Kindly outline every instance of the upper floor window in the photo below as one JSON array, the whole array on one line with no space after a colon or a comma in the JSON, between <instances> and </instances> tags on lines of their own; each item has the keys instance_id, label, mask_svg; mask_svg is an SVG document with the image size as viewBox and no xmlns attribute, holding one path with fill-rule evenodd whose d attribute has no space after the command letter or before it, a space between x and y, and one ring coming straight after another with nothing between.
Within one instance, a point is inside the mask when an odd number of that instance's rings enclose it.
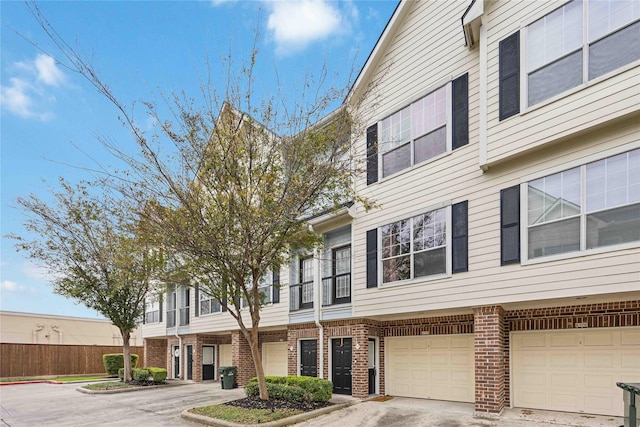
<instances>
[{"instance_id":1,"label":"upper floor window","mask_svg":"<svg viewBox=\"0 0 640 427\"><path fill-rule=\"evenodd\" d=\"M526 184L527 200L527 258L532 259L551 255L582 251L624 243L640 241L640 148L617 155L531 181Z\"/></svg>"},{"instance_id":2,"label":"upper floor window","mask_svg":"<svg viewBox=\"0 0 640 427\"><path fill-rule=\"evenodd\" d=\"M171 286L167 293L167 316L166 325L169 329L176 326L177 297L177 295L175 286Z\"/></svg>"},{"instance_id":3,"label":"upper floor window","mask_svg":"<svg viewBox=\"0 0 640 427\"><path fill-rule=\"evenodd\" d=\"M638 39L640 32L640 0L572 0L526 27L527 106L531 106L640 59L640 43Z\"/></svg>"},{"instance_id":4,"label":"upper floor window","mask_svg":"<svg viewBox=\"0 0 640 427\"><path fill-rule=\"evenodd\" d=\"M145 303L145 320L144 318L146 324L152 323L156 323L161 322L161 306L159 296L156 295L146 298Z\"/></svg>"},{"instance_id":5,"label":"upper floor window","mask_svg":"<svg viewBox=\"0 0 640 427\"><path fill-rule=\"evenodd\" d=\"M420 277L447 273L447 216L445 207L407 219L388 224L381 227L382 258L382 282L386 283Z\"/></svg>"},{"instance_id":6,"label":"upper floor window","mask_svg":"<svg viewBox=\"0 0 640 427\"><path fill-rule=\"evenodd\" d=\"M200 298L199 305L199 315L205 315L209 314L222 312L222 307L219 301L208 294L204 291L200 289L199 298Z\"/></svg>"},{"instance_id":7,"label":"upper floor window","mask_svg":"<svg viewBox=\"0 0 640 427\"><path fill-rule=\"evenodd\" d=\"M468 144L469 140L468 133L468 74L465 74L413 102L367 129L367 185L377 182L379 173L386 177L439 156Z\"/></svg>"},{"instance_id":8,"label":"upper floor window","mask_svg":"<svg viewBox=\"0 0 640 427\"><path fill-rule=\"evenodd\" d=\"M451 137L447 125L450 121L448 102L450 95L450 86L446 85L438 89L381 121L380 126L380 150L382 154L382 175L385 177L407 168L415 164L423 162L451 150Z\"/></svg>"}]
</instances>

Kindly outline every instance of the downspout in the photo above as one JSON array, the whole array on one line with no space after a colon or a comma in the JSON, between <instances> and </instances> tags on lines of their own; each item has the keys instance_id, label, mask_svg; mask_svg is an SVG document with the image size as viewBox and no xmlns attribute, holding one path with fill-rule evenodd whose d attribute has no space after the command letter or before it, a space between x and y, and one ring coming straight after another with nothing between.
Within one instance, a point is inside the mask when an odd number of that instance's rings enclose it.
<instances>
[{"instance_id":1,"label":"downspout","mask_svg":"<svg viewBox=\"0 0 640 427\"><path fill-rule=\"evenodd\" d=\"M178 338L179 348L180 368L180 374L178 378L183 378L183 373L182 358L182 339L178 332L178 329L180 321L180 293L177 285L175 288L175 328L174 337ZM175 358L175 353L174 356ZM175 362L174 365L175 367Z\"/></svg>"},{"instance_id":2,"label":"downspout","mask_svg":"<svg viewBox=\"0 0 640 427\"><path fill-rule=\"evenodd\" d=\"M32 335L33 333L33 343L38 343L38 332L42 331L44 329L45 325L41 324L37 324L36 327L38 329L33 330Z\"/></svg>"},{"instance_id":3,"label":"downspout","mask_svg":"<svg viewBox=\"0 0 640 427\"><path fill-rule=\"evenodd\" d=\"M54 332L58 333L59 337L59 344L62 344L63 342L63 333L56 324L50 327Z\"/></svg>"},{"instance_id":4,"label":"downspout","mask_svg":"<svg viewBox=\"0 0 640 427\"><path fill-rule=\"evenodd\" d=\"M320 250L316 247L314 250L314 259L315 263L314 274L314 289L315 293L314 298L314 309L314 320L319 332L319 358L320 362L318 378L324 378L324 328L320 321L320 312L322 304L322 291ZM309 224L309 229L314 232L313 226Z\"/></svg>"}]
</instances>

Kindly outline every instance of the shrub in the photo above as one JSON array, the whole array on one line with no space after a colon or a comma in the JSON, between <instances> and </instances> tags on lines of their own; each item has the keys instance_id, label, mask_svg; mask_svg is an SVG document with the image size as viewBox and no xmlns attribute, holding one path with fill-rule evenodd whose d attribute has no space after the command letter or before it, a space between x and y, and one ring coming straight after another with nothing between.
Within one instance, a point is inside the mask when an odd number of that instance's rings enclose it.
<instances>
[{"instance_id":1,"label":"shrub","mask_svg":"<svg viewBox=\"0 0 640 427\"><path fill-rule=\"evenodd\" d=\"M103 363L105 368L106 374L110 376L114 376L118 375L118 368L124 368L124 356L121 352L117 354L103 354ZM132 368L136 367L138 359L138 354L131 354L131 362Z\"/></svg>"},{"instance_id":2,"label":"shrub","mask_svg":"<svg viewBox=\"0 0 640 427\"><path fill-rule=\"evenodd\" d=\"M330 381L313 377L298 377L294 376L282 377L274 377L270 376L264 378L267 382L267 388L270 398L299 402L303 401L308 402L326 402L331 399L333 385ZM248 397L259 396L259 390L257 378L253 377L245 387L245 391Z\"/></svg>"},{"instance_id":3,"label":"shrub","mask_svg":"<svg viewBox=\"0 0 640 427\"><path fill-rule=\"evenodd\" d=\"M119 368L118 371L118 376L122 382L124 379L124 368Z\"/></svg>"},{"instance_id":4,"label":"shrub","mask_svg":"<svg viewBox=\"0 0 640 427\"><path fill-rule=\"evenodd\" d=\"M147 382L149 378L150 374L149 370L141 368L133 368L132 371L132 379L133 381L142 382Z\"/></svg>"},{"instance_id":5,"label":"shrub","mask_svg":"<svg viewBox=\"0 0 640 427\"><path fill-rule=\"evenodd\" d=\"M167 370L163 368L151 367L147 368L147 369L152 377L154 383L160 383L164 382L167 377Z\"/></svg>"}]
</instances>

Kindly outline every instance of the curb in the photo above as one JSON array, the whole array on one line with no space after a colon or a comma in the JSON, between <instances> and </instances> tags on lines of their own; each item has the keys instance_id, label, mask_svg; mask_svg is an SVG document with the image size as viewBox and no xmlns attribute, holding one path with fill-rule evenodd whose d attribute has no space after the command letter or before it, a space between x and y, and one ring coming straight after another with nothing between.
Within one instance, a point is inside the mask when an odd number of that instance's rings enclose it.
<instances>
[{"instance_id":1,"label":"curb","mask_svg":"<svg viewBox=\"0 0 640 427\"><path fill-rule=\"evenodd\" d=\"M249 427L253 426L266 427L279 427L288 426L294 424L348 407L361 402L359 401L355 400L351 402L339 403L312 411L273 421L256 425L241 424L191 413L188 409L181 412L181 417L189 420L210 426L221 427Z\"/></svg>"},{"instance_id":2,"label":"curb","mask_svg":"<svg viewBox=\"0 0 640 427\"><path fill-rule=\"evenodd\" d=\"M129 392L133 392L137 391L154 389L159 388L167 388L185 385L180 383L166 383L168 384L163 384L147 386L139 386L123 388L118 388L110 390L91 390L81 387L77 387L76 391L87 394L111 394Z\"/></svg>"},{"instance_id":3,"label":"curb","mask_svg":"<svg viewBox=\"0 0 640 427\"><path fill-rule=\"evenodd\" d=\"M51 380L35 380L31 381L22 381L8 382L4 382L0 383L0 386L16 385L31 384L40 384L44 383L49 384L63 384L63 382Z\"/></svg>"}]
</instances>

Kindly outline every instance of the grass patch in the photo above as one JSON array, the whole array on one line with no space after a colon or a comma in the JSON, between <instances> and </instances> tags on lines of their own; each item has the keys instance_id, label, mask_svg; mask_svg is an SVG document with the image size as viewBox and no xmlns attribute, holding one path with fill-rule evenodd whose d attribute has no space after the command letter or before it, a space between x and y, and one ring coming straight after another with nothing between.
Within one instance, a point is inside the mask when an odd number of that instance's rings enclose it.
<instances>
[{"instance_id":1,"label":"grass patch","mask_svg":"<svg viewBox=\"0 0 640 427\"><path fill-rule=\"evenodd\" d=\"M227 421L243 424L260 424L285 418L302 413L303 411L291 409L277 409L273 412L268 409L248 409L239 407L224 405L212 405L190 409L189 412L196 414Z\"/></svg>"},{"instance_id":2,"label":"grass patch","mask_svg":"<svg viewBox=\"0 0 640 427\"><path fill-rule=\"evenodd\" d=\"M9 382L32 381L54 381L63 382L86 381L93 381L106 379L111 377L104 376L73 376L51 377L24 377L8 378L4 378L0 379L0 382Z\"/></svg>"},{"instance_id":3,"label":"grass patch","mask_svg":"<svg viewBox=\"0 0 640 427\"><path fill-rule=\"evenodd\" d=\"M105 382L90 384L81 387L90 390L109 390L118 389L131 388L135 388L136 386L131 385L124 382L116 381L111 382Z\"/></svg>"}]
</instances>

